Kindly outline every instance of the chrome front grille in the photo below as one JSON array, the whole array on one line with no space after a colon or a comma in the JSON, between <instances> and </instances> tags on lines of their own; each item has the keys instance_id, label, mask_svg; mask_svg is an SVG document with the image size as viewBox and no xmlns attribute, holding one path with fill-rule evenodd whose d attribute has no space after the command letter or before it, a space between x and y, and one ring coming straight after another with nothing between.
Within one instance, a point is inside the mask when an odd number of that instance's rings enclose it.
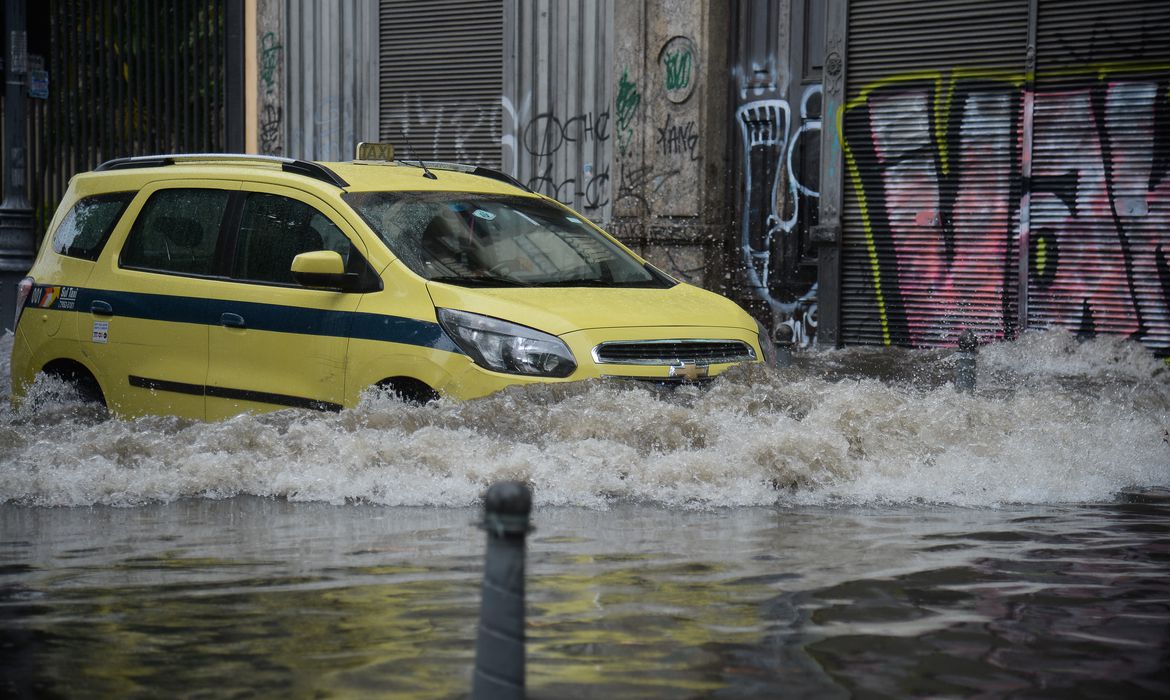
<instances>
[{"instance_id":1,"label":"chrome front grille","mask_svg":"<svg viewBox=\"0 0 1170 700\"><path fill-rule=\"evenodd\" d=\"M613 341L599 344L592 351L594 361L599 364L649 365L712 364L751 361L757 359L754 350L746 342L731 340L682 339L673 340Z\"/></svg>"}]
</instances>

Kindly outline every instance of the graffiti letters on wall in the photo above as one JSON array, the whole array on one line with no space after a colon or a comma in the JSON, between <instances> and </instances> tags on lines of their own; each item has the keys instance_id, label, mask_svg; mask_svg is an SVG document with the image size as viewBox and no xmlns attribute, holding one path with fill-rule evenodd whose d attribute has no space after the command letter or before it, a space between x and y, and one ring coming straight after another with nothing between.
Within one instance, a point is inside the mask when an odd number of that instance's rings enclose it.
<instances>
[{"instance_id":1,"label":"graffiti letters on wall","mask_svg":"<svg viewBox=\"0 0 1170 700\"><path fill-rule=\"evenodd\" d=\"M499 161L499 151L495 145L501 128L499 110L472 104L465 105L428 99L416 94L403 95L397 114L402 115L392 121L400 125L401 133L391 134L390 139L402 136L418 151L415 157L424 158L440 157L471 165L496 165Z\"/></svg>"},{"instance_id":2,"label":"graffiti letters on wall","mask_svg":"<svg viewBox=\"0 0 1170 700\"><path fill-rule=\"evenodd\" d=\"M695 50L693 42L690 38L683 36L677 36L670 39L661 50L660 57L665 77L664 84L668 99L676 103L682 103L689 97L694 87L692 76Z\"/></svg>"},{"instance_id":3,"label":"graffiti letters on wall","mask_svg":"<svg viewBox=\"0 0 1170 700\"><path fill-rule=\"evenodd\" d=\"M637 221L634 235L641 240L644 253L658 265L680 279L699 285L710 283L710 257L717 238L708 234L711 223L710 209L703 204L710 200L704 170L704 150L701 115L701 86L704 69L696 42L689 36L679 34L662 38L653 64L646 63L643 75L645 94L639 94L636 88L627 88L619 107L639 116L640 149L619 149L617 164L617 197L619 211Z\"/></svg>"},{"instance_id":4,"label":"graffiti letters on wall","mask_svg":"<svg viewBox=\"0 0 1170 700\"><path fill-rule=\"evenodd\" d=\"M649 216L652 210L651 201L657 198L669 181L680 173L679 169L673 168L657 173L654 167L641 161L631 148L635 135L636 118L642 106L642 95L635 83L630 80L628 69L624 69L618 82L615 106L618 151L615 155L617 170L615 204L621 214L631 219L615 224L615 231L619 237L631 241L644 235L644 217Z\"/></svg>"},{"instance_id":5,"label":"graffiti letters on wall","mask_svg":"<svg viewBox=\"0 0 1170 700\"><path fill-rule=\"evenodd\" d=\"M776 327L785 326L792 341L807 346L815 335L817 285L814 269L802 263L807 254L807 230L815 221L815 208L818 197L815 168L801 167L796 155L809 148L815 152L821 128L820 109L822 89L818 83L804 87L796 114L786 99L760 99L742 104L736 111L736 121L740 130L744 172L741 207L740 249L748 288L770 306Z\"/></svg>"},{"instance_id":6,"label":"graffiti letters on wall","mask_svg":"<svg viewBox=\"0 0 1170 700\"><path fill-rule=\"evenodd\" d=\"M672 115L668 114L663 126L657 130L656 144L663 156L684 155L693 161L699 159L696 153L699 137L695 120L689 120L684 123L675 123Z\"/></svg>"},{"instance_id":7,"label":"graffiti letters on wall","mask_svg":"<svg viewBox=\"0 0 1170 700\"><path fill-rule=\"evenodd\" d=\"M676 36L666 40L660 49L658 71L649 70L649 66L619 65L607 90L591 91L585 100L573 92L537 91L503 98L503 167L528 187L575 208L601 223L631 246L654 248L652 254L662 267L687 279L702 279L703 265L697 259L704 243L674 237L660 245L650 241L649 219L665 212L665 205L679 206L679 182L697 183L683 175L688 167L695 171L702 158L699 124L689 103L701 76L694 43L689 37Z\"/></svg>"},{"instance_id":8,"label":"graffiti letters on wall","mask_svg":"<svg viewBox=\"0 0 1170 700\"><path fill-rule=\"evenodd\" d=\"M634 119L641 101L641 96L635 84L629 78L629 70L623 70L618 86L617 94L615 98L616 123L617 139L620 156L624 156L634 136Z\"/></svg>"},{"instance_id":9,"label":"graffiti letters on wall","mask_svg":"<svg viewBox=\"0 0 1170 700\"><path fill-rule=\"evenodd\" d=\"M1028 326L1059 326L1085 333L1105 332L1129 335L1165 352L1170 345L1170 66L1107 67L1029 87L1023 76L953 72L882 81L846 105L841 125L842 142L864 228L867 260L883 342L925 345L950 342L967 325L980 325L984 336L1011 336L1021 316Z\"/></svg>"},{"instance_id":10,"label":"graffiti letters on wall","mask_svg":"<svg viewBox=\"0 0 1170 700\"><path fill-rule=\"evenodd\" d=\"M659 54L659 71L662 76L662 88L669 104L679 105L685 103L694 92L696 81L694 71L696 49L693 40L685 36L674 36L664 44ZM675 115L668 110L662 123L656 130L655 144L661 156L686 156L688 160L694 161L698 159L697 150L699 139L699 128L695 119L687 117L676 119Z\"/></svg>"},{"instance_id":11,"label":"graffiti letters on wall","mask_svg":"<svg viewBox=\"0 0 1170 700\"><path fill-rule=\"evenodd\" d=\"M550 110L533 115L529 96L518 108L506 97L503 101L503 108L511 124L515 125L515 133L503 137L506 164L529 188L596 217L610 204L609 164L595 163L612 134L611 114L607 108L562 116Z\"/></svg>"},{"instance_id":12,"label":"graffiti letters on wall","mask_svg":"<svg viewBox=\"0 0 1170 700\"><path fill-rule=\"evenodd\" d=\"M259 75L260 107L258 137L259 153L267 155L283 155L283 114L279 86L283 56L283 48L275 32L269 31L263 34L259 43Z\"/></svg>"},{"instance_id":13,"label":"graffiti letters on wall","mask_svg":"<svg viewBox=\"0 0 1170 700\"><path fill-rule=\"evenodd\" d=\"M648 72L650 91L646 119L644 159L651 164L656 175L678 171L678 177L659 177L660 190L644 193L652 199L654 214L659 217L677 217L678 221L702 224L704 207L703 141L700 99L693 99L700 87L702 64L695 41L687 35L675 35L665 40L659 49L655 68ZM683 264L691 280L701 278L703 262L692 256L692 261ZM681 224L682 229L689 229L691 223Z\"/></svg>"}]
</instances>

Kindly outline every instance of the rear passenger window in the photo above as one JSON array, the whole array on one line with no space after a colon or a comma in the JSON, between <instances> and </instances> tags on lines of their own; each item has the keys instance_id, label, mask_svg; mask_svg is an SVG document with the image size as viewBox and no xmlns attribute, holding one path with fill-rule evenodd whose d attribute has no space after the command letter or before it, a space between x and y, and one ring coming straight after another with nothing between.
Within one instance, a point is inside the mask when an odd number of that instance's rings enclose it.
<instances>
[{"instance_id":1,"label":"rear passenger window","mask_svg":"<svg viewBox=\"0 0 1170 700\"><path fill-rule=\"evenodd\" d=\"M169 189L158 191L146 202L121 252L120 264L124 267L197 275L209 275L215 272L215 254L218 235L230 194L228 190L208 189Z\"/></svg>"},{"instance_id":2,"label":"rear passenger window","mask_svg":"<svg viewBox=\"0 0 1170 700\"><path fill-rule=\"evenodd\" d=\"M134 196L133 192L105 194L83 198L74 205L56 231L53 238L53 250L60 254L93 261L98 258L112 230L129 202Z\"/></svg>"},{"instance_id":3,"label":"rear passenger window","mask_svg":"<svg viewBox=\"0 0 1170 700\"><path fill-rule=\"evenodd\" d=\"M291 270L293 257L304 252L334 249L348 265L352 244L342 231L326 217L310 205L284 196L260 193L250 193L245 200L232 268L232 277L241 280L295 285Z\"/></svg>"}]
</instances>

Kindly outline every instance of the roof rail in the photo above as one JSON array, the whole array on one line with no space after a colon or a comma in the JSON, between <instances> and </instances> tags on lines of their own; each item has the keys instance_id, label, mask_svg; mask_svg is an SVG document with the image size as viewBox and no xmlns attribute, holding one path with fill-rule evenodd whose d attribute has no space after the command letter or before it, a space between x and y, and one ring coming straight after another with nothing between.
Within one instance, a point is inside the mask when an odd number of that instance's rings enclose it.
<instances>
[{"instance_id":1,"label":"roof rail","mask_svg":"<svg viewBox=\"0 0 1170 700\"><path fill-rule=\"evenodd\" d=\"M275 156L227 153L192 153L143 156L120 158L107 161L96 167L94 171L105 171L168 166L181 163L216 162L235 162L280 165L283 171L307 176L341 188L346 187L350 184L328 168L316 162Z\"/></svg>"},{"instance_id":2,"label":"roof rail","mask_svg":"<svg viewBox=\"0 0 1170 700\"><path fill-rule=\"evenodd\" d=\"M513 177L503 172L488 168L452 162L440 161L426 161L411 159L405 160L400 158L397 162L407 165L417 166L422 165L432 169L461 172L497 180L516 187L527 192L534 191Z\"/></svg>"}]
</instances>

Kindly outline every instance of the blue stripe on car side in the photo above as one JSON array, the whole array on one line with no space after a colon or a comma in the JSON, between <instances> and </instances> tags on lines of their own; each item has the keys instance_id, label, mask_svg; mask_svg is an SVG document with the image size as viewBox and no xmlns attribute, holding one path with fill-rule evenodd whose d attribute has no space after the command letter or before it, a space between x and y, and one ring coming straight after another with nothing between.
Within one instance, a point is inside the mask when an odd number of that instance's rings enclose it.
<instances>
[{"instance_id":1,"label":"blue stripe on car side","mask_svg":"<svg viewBox=\"0 0 1170 700\"><path fill-rule=\"evenodd\" d=\"M361 312L336 311L262 303L79 288L72 309L62 309L88 313L94 301L102 301L111 305L114 317L120 316L151 320L220 326L223 313L233 313L244 317L247 329L296 334L355 338L419 346L464 355L437 323L403 317ZM59 297L49 308L61 308Z\"/></svg>"}]
</instances>

